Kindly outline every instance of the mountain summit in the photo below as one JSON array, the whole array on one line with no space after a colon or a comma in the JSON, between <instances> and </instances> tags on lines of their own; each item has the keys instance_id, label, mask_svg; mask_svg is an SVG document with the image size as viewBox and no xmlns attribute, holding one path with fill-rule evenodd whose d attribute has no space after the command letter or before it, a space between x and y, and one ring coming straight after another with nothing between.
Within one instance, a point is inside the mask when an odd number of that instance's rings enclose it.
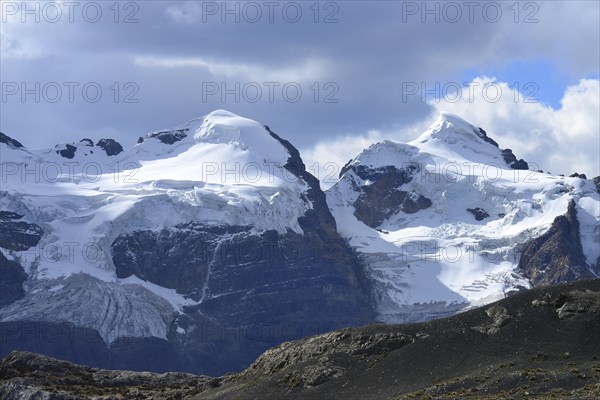
<instances>
[{"instance_id":1,"label":"mountain summit","mask_svg":"<svg viewBox=\"0 0 600 400\"><path fill-rule=\"evenodd\" d=\"M469 161L492 165L497 163L499 168L503 167L505 162L512 169L528 170L528 165L523 159L517 160L510 149L500 149L498 143L488 136L485 130L474 126L456 115L442 112L432 126L424 132L421 136L411 143L423 150L433 154L444 156L448 159Z\"/></svg>"}]
</instances>

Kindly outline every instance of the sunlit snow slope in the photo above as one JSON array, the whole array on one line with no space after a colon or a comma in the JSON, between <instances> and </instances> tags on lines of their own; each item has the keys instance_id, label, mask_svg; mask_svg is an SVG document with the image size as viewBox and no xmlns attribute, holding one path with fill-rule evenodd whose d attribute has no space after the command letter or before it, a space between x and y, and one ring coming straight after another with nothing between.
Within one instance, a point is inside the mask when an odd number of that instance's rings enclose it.
<instances>
[{"instance_id":1,"label":"sunlit snow slope","mask_svg":"<svg viewBox=\"0 0 600 400\"><path fill-rule=\"evenodd\" d=\"M530 240L548 231L556 217L566 214L570 199L574 202L579 228L580 240L586 260L582 276L596 276L600 252L600 199L593 181L552 175L523 169L513 169L509 164L522 168L511 152L508 157L484 131L451 114L442 114L434 124L416 140L403 144L386 141L372 145L344 167L341 178L327 193L329 207L336 219L339 231L362 256L373 285L373 296L379 320L387 322L411 321L431 318L468 307L493 301L520 287L530 287L530 282L518 267L523 246Z\"/></svg>"}]
</instances>

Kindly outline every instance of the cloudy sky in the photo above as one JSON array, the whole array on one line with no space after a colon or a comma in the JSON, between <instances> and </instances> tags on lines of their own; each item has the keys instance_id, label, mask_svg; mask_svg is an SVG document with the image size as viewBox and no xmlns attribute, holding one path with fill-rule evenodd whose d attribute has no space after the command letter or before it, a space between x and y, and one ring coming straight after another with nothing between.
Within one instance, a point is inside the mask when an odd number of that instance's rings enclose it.
<instances>
[{"instance_id":1,"label":"cloudy sky","mask_svg":"<svg viewBox=\"0 0 600 400\"><path fill-rule=\"evenodd\" d=\"M114 137L127 147L146 132L175 126L220 107L269 125L273 130L294 143L308 163L343 163L369 144L384 139L409 142L433 122L438 111L450 111L483 128L503 146L548 172L568 174L577 171L593 176L600 175L600 54L599 1L539 1L455 2L367 1L225 2L177 1L15 2L2 0L0 79L2 83L0 130L34 149L85 138Z\"/></svg>"}]
</instances>

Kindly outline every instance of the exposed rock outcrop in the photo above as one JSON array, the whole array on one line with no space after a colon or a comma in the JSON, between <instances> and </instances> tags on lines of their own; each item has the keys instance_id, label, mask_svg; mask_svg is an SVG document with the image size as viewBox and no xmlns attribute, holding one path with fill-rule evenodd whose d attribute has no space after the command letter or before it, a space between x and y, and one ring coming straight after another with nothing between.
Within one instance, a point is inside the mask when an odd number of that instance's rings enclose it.
<instances>
[{"instance_id":1,"label":"exposed rock outcrop","mask_svg":"<svg viewBox=\"0 0 600 400\"><path fill-rule=\"evenodd\" d=\"M23 283L27 280L27 275L22 267L18 262L9 260L0 251L0 306L4 306L24 297L25 296L25 292L23 288Z\"/></svg>"},{"instance_id":2,"label":"exposed rock outcrop","mask_svg":"<svg viewBox=\"0 0 600 400\"><path fill-rule=\"evenodd\" d=\"M369 184L359 187L360 193L354 204L356 217L372 228L378 227L384 220L401 211L408 214L412 214L424 209L429 208L432 204L431 200L418 193L402 190L401 186L412 181L414 175L419 171L419 166L411 165L404 168L398 168L394 166L388 166L376 169L361 165L349 167L357 176Z\"/></svg>"},{"instance_id":3,"label":"exposed rock outcrop","mask_svg":"<svg viewBox=\"0 0 600 400\"><path fill-rule=\"evenodd\" d=\"M0 133L0 143L4 143L8 145L11 148L15 149L24 147L20 142L16 140L1 132Z\"/></svg>"},{"instance_id":4,"label":"exposed rock outcrop","mask_svg":"<svg viewBox=\"0 0 600 400\"><path fill-rule=\"evenodd\" d=\"M502 149L501 154L504 160L512 169L521 170L528 170L530 165L522 159L517 159L513 153L511 149ZM498 143L487 135L486 131L481 128L476 128L475 132L481 139L490 144L498 148L499 148Z\"/></svg>"},{"instance_id":5,"label":"exposed rock outcrop","mask_svg":"<svg viewBox=\"0 0 600 400\"><path fill-rule=\"evenodd\" d=\"M42 228L38 225L19 220L23 217L17 213L7 212L3 212L0 216L0 247L8 250L19 251L26 250L38 244L43 234Z\"/></svg>"},{"instance_id":6,"label":"exposed rock outcrop","mask_svg":"<svg viewBox=\"0 0 600 400\"><path fill-rule=\"evenodd\" d=\"M147 134L145 138L140 138L137 143L141 143L145 140L151 138L157 138L162 143L171 145L181 140L187 136L186 132L190 129L179 129L177 130L170 130L155 132Z\"/></svg>"},{"instance_id":7,"label":"exposed rock outcrop","mask_svg":"<svg viewBox=\"0 0 600 400\"><path fill-rule=\"evenodd\" d=\"M600 313L600 293L593 291L588 290L584 291L573 291L564 296L561 296L555 304L555 306L561 306L556 309L559 318L564 319L573 318L579 315L587 313Z\"/></svg>"},{"instance_id":8,"label":"exposed rock outcrop","mask_svg":"<svg viewBox=\"0 0 600 400\"><path fill-rule=\"evenodd\" d=\"M568 177L574 177L582 179L587 179L587 176L584 174L580 174L576 172L572 174Z\"/></svg>"},{"instance_id":9,"label":"exposed rock outcrop","mask_svg":"<svg viewBox=\"0 0 600 400\"><path fill-rule=\"evenodd\" d=\"M548 285L595 277L588 269L581 243L579 225L575 204L571 199L566 215L556 217L549 230L539 237L530 240L523 245L518 267L534 286Z\"/></svg>"},{"instance_id":10,"label":"exposed rock outcrop","mask_svg":"<svg viewBox=\"0 0 600 400\"><path fill-rule=\"evenodd\" d=\"M490 322L485 324L471 328L482 333L491 334L495 334L499 332L501 328L513 319L513 318L504 307L496 305L488 308L485 312L491 320Z\"/></svg>"},{"instance_id":11,"label":"exposed rock outcrop","mask_svg":"<svg viewBox=\"0 0 600 400\"><path fill-rule=\"evenodd\" d=\"M57 145L56 148L55 152L61 156L61 157L69 159L73 159L77 150L77 147L71 144L66 144L64 145Z\"/></svg>"},{"instance_id":12,"label":"exposed rock outcrop","mask_svg":"<svg viewBox=\"0 0 600 400\"><path fill-rule=\"evenodd\" d=\"M469 212L474 216L477 221L480 221L491 216L485 210L479 207L475 207L477 208L469 208L465 210Z\"/></svg>"},{"instance_id":13,"label":"exposed rock outcrop","mask_svg":"<svg viewBox=\"0 0 600 400\"><path fill-rule=\"evenodd\" d=\"M123 148L121 144L118 142L112 139L100 139L96 144L96 145L104 150L108 156L112 156L117 155L123 152Z\"/></svg>"},{"instance_id":14,"label":"exposed rock outcrop","mask_svg":"<svg viewBox=\"0 0 600 400\"><path fill-rule=\"evenodd\" d=\"M487 135L487 133L484 129L480 128L479 128L475 130L475 133L482 139L486 142L491 144L496 147L499 147L498 143Z\"/></svg>"},{"instance_id":15,"label":"exposed rock outcrop","mask_svg":"<svg viewBox=\"0 0 600 400\"><path fill-rule=\"evenodd\" d=\"M24 251L38 244L43 234L43 230L40 226L22 221L23 215L14 212L4 211L0 211L0 248L13 251ZM19 262L8 259L0 250L0 306L4 306L24 297L25 293L23 287L23 283L27 280L27 275Z\"/></svg>"},{"instance_id":16,"label":"exposed rock outcrop","mask_svg":"<svg viewBox=\"0 0 600 400\"><path fill-rule=\"evenodd\" d=\"M516 158L511 149L503 149L501 153L505 161L512 169L521 170L526 170L530 169L528 164L525 160Z\"/></svg>"},{"instance_id":17,"label":"exposed rock outcrop","mask_svg":"<svg viewBox=\"0 0 600 400\"><path fill-rule=\"evenodd\" d=\"M198 300L201 292L193 293L194 289L200 289L206 285L209 264L225 261L230 253L239 254L238 262L259 261L256 256L256 246L257 240L242 247L237 237L248 236L252 227L209 226L192 222L188 224L178 225L172 228L164 228L159 231L139 231L118 236L111 246L113 262L117 269L117 276L122 279L133 275L164 287L176 289L181 293L194 296ZM261 282L259 277L247 283ZM224 237L230 237L231 241L225 241Z\"/></svg>"}]
</instances>

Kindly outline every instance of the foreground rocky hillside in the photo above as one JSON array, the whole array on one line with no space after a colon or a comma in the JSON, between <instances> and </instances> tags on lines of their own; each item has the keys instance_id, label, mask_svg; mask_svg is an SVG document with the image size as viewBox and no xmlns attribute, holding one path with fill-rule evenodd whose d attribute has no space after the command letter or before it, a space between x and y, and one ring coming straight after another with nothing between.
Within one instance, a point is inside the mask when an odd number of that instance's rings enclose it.
<instances>
[{"instance_id":1,"label":"foreground rocky hillside","mask_svg":"<svg viewBox=\"0 0 600 400\"><path fill-rule=\"evenodd\" d=\"M600 279L533 289L519 293L495 303L450 317L429 322L403 325L374 325L337 331L282 344L267 351L242 373L215 378L173 373L159 374L97 370L29 353L13 352L0 363L0 397L7 400L36 399L221 399L340 399L451 399L464 398L489 399L522 398L549 399L596 399L600 393Z\"/></svg>"}]
</instances>

